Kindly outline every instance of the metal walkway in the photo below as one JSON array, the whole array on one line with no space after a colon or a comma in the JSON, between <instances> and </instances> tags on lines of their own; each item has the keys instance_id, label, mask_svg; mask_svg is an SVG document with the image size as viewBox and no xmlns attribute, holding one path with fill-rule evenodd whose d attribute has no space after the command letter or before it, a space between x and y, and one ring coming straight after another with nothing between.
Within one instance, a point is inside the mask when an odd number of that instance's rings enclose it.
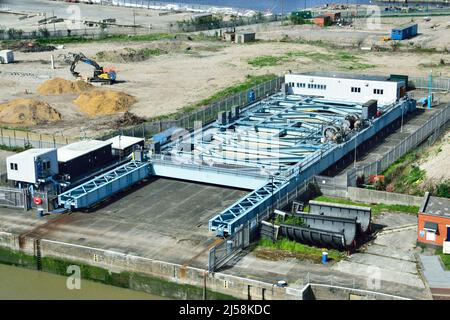
<instances>
[{"instance_id":1,"label":"metal walkway","mask_svg":"<svg viewBox=\"0 0 450 320\"><path fill-rule=\"evenodd\" d=\"M272 201L276 201L277 196L280 192L282 190L290 184L288 180L274 179L269 181L264 186L254 191L231 206L213 218L209 220L209 229L220 235L225 233L232 234L234 233L236 228L240 226L245 222L253 220L258 214L263 212L270 205Z\"/></svg>"},{"instance_id":2,"label":"metal walkway","mask_svg":"<svg viewBox=\"0 0 450 320\"><path fill-rule=\"evenodd\" d=\"M58 205L69 209L86 208L143 179L149 175L150 169L149 163L144 162L131 161L127 163L94 178L89 181L64 192L58 196Z\"/></svg>"}]
</instances>

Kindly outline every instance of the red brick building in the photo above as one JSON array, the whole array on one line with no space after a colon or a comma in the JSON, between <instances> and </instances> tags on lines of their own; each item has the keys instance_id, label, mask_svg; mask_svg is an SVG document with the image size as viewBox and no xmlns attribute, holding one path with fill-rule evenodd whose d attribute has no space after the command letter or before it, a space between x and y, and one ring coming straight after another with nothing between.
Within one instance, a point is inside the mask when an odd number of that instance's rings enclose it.
<instances>
[{"instance_id":1,"label":"red brick building","mask_svg":"<svg viewBox=\"0 0 450 320\"><path fill-rule=\"evenodd\" d=\"M433 197L426 193L418 215L418 229L417 242L438 247L443 247L445 253L450 253L450 199L444 198Z\"/></svg>"}]
</instances>

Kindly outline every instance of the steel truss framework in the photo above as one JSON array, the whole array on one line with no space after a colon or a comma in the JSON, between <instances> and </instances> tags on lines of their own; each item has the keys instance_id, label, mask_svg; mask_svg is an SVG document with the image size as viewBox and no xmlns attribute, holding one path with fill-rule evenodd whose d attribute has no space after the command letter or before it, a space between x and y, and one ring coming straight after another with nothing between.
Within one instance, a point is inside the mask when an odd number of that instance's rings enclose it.
<instances>
[{"instance_id":1,"label":"steel truss framework","mask_svg":"<svg viewBox=\"0 0 450 320\"><path fill-rule=\"evenodd\" d=\"M62 193L58 197L58 204L67 208L76 208L87 207L125 188L146 177L149 173L149 163L145 162L131 161L127 163L111 170L82 184Z\"/></svg>"}]
</instances>

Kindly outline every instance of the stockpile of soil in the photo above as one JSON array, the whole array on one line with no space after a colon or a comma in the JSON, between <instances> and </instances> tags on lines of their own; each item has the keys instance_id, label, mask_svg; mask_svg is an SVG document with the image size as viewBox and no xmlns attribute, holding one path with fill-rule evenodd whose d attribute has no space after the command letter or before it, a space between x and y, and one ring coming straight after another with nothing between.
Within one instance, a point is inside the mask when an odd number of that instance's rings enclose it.
<instances>
[{"instance_id":1,"label":"stockpile of soil","mask_svg":"<svg viewBox=\"0 0 450 320\"><path fill-rule=\"evenodd\" d=\"M128 112L125 112L123 116L116 120L114 122L112 125L114 129L117 129L129 126L137 125L142 123L145 122L145 119L127 111Z\"/></svg>"},{"instance_id":2,"label":"stockpile of soil","mask_svg":"<svg viewBox=\"0 0 450 320\"><path fill-rule=\"evenodd\" d=\"M74 81L67 80L62 78L53 78L42 83L37 89L40 94L47 95L55 95L71 93L81 93L90 90L94 88L94 86L86 82L80 80Z\"/></svg>"},{"instance_id":3,"label":"stockpile of soil","mask_svg":"<svg viewBox=\"0 0 450 320\"><path fill-rule=\"evenodd\" d=\"M9 124L34 125L57 121L61 119L61 115L47 103L42 101L31 99L16 99L0 105L0 122Z\"/></svg>"},{"instance_id":4,"label":"stockpile of soil","mask_svg":"<svg viewBox=\"0 0 450 320\"><path fill-rule=\"evenodd\" d=\"M112 114L120 112L125 112L137 101L136 98L123 92L108 90L102 90L96 89L81 94L74 102L76 104L80 107L81 110L91 116L103 115Z\"/></svg>"}]
</instances>

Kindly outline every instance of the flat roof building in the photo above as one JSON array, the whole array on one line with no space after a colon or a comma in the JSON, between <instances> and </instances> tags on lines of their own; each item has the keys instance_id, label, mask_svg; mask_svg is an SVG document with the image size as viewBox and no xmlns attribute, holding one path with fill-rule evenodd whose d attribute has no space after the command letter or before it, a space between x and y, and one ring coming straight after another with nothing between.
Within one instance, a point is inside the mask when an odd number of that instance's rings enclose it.
<instances>
[{"instance_id":1,"label":"flat roof building","mask_svg":"<svg viewBox=\"0 0 450 320\"><path fill-rule=\"evenodd\" d=\"M7 174L8 180L34 184L38 183L38 179L45 179L50 176L58 174L58 164L56 154L56 149L52 148L44 148L40 149L36 148L32 148L17 154L12 155L6 158L7 166Z\"/></svg>"},{"instance_id":2,"label":"flat roof building","mask_svg":"<svg viewBox=\"0 0 450 320\"><path fill-rule=\"evenodd\" d=\"M132 137L128 136L119 135L104 141L112 143L112 152L114 156L126 156L130 154L136 146L144 147L144 145L145 139L143 138Z\"/></svg>"},{"instance_id":3,"label":"flat roof building","mask_svg":"<svg viewBox=\"0 0 450 320\"><path fill-rule=\"evenodd\" d=\"M70 179L68 180L73 180L97 169L113 161L112 152L112 142L96 140L83 140L62 147L57 149L57 153L59 165L59 173L63 175L69 175Z\"/></svg>"},{"instance_id":4,"label":"flat roof building","mask_svg":"<svg viewBox=\"0 0 450 320\"><path fill-rule=\"evenodd\" d=\"M334 73L328 72L309 72L311 73L295 74L292 73L285 76L285 81L287 86L286 90L287 94L303 95L333 100L347 101L351 102L364 103L370 100L377 100L379 105L387 105L395 102L401 97L405 95L406 89L405 81L391 80L389 76L363 75L355 75L338 72Z\"/></svg>"}]
</instances>

